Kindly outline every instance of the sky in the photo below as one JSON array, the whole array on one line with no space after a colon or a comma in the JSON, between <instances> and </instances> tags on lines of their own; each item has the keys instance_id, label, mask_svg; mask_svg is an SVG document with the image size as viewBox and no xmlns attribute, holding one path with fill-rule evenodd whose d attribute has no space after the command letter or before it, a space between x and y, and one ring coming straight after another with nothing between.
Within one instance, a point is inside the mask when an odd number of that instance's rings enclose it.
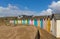
<instances>
[{"instance_id":1,"label":"sky","mask_svg":"<svg viewBox=\"0 0 60 39\"><path fill-rule=\"evenodd\" d=\"M37 15L35 16L40 15L38 16L43 15L51 15L53 13L60 13L60 0L0 0L0 16L12 16L25 15Z\"/></svg>"}]
</instances>

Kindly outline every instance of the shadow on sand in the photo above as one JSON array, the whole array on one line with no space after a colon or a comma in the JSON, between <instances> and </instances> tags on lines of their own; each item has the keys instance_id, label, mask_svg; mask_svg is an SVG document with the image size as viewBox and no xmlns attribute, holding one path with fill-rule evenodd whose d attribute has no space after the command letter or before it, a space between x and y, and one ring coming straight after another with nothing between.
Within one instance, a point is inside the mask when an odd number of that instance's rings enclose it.
<instances>
[{"instance_id":1,"label":"shadow on sand","mask_svg":"<svg viewBox=\"0 0 60 39\"><path fill-rule=\"evenodd\" d=\"M35 39L40 39L40 34L38 29L37 32Z\"/></svg>"}]
</instances>

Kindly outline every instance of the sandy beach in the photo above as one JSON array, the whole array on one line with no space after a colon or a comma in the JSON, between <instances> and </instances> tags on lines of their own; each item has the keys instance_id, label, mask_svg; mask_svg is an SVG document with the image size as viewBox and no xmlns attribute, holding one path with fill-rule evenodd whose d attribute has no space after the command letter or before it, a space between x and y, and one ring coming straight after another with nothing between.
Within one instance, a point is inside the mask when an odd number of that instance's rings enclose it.
<instances>
[{"instance_id":1,"label":"sandy beach","mask_svg":"<svg viewBox=\"0 0 60 39\"><path fill-rule=\"evenodd\" d=\"M27 26L21 25L23 26L0 26L0 39L35 39L36 34L37 30L36 27L32 26Z\"/></svg>"}]
</instances>

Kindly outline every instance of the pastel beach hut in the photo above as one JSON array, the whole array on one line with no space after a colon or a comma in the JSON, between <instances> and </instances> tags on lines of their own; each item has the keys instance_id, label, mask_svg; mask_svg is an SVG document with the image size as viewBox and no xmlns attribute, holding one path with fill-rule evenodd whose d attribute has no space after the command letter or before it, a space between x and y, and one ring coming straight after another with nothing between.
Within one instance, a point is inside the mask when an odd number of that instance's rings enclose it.
<instances>
[{"instance_id":1,"label":"pastel beach hut","mask_svg":"<svg viewBox=\"0 0 60 39\"><path fill-rule=\"evenodd\" d=\"M50 30L51 34L55 36L56 34L56 22L54 18L52 18L51 21L51 26Z\"/></svg>"},{"instance_id":2,"label":"pastel beach hut","mask_svg":"<svg viewBox=\"0 0 60 39\"><path fill-rule=\"evenodd\" d=\"M40 29L40 17L38 20L38 26Z\"/></svg>"},{"instance_id":3,"label":"pastel beach hut","mask_svg":"<svg viewBox=\"0 0 60 39\"><path fill-rule=\"evenodd\" d=\"M40 28L43 28L43 19L41 17L40 22Z\"/></svg>"},{"instance_id":4,"label":"pastel beach hut","mask_svg":"<svg viewBox=\"0 0 60 39\"><path fill-rule=\"evenodd\" d=\"M29 25L31 25L31 18L29 21Z\"/></svg>"},{"instance_id":5,"label":"pastel beach hut","mask_svg":"<svg viewBox=\"0 0 60 39\"><path fill-rule=\"evenodd\" d=\"M29 26L30 22L30 19L26 20L28 21L27 23Z\"/></svg>"},{"instance_id":6,"label":"pastel beach hut","mask_svg":"<svg viewBox=\"0 0 60 39\"><path fill-rule=\"evenodd\" d=\"M23 18L22 23L23 24L25 24L25 20Z\"/></svg>"},{"instance_id":7,"label":"pastel beach hut","mask_svg":"<svg viewBox=\"0 0 60 39\"><path fill-rule=\"evenodd\" d=\"M31 25L31 18L29 21L29 25Z\"/></svg>"},{"instance_id":8,"label":"pastel beach hut","mask_svg":"<svg viewBox=\"0 0 60 39\"><path fill-rule=\"evenodd\" d=\"M34 18L32 24L33 26L34 24Z\"/></svg>"},{"instance_id":9,"label":"pastel beach hut","mask_svg":"<svg viewBox=\"0 0 60 39\"><path fill-rule=\"evenodd\" d=\"M18 20L14 20L14 24L18 24Z\"/></svg>"},{"instance_id":10,"label":"pastel beach hut","mask_svg":"<svg viewBox=\"0 0 60 39\"><path fill-rule=\"evenodd\" d=\"M34 19L34 26L36 26L37 28L38 24L37 19Z\"/></svg>"},{"instance_id":11,"label":"pastel beach hut","mask_svg":"<svg viewBox=\"0 0 60 39\"><path fill-rule=\"evenodd\" d=\"M31 18L30 23L30 25L33 25L33 20Z\"/></svg>"},{"instance_id":12,"label":"pastel beach hut","mask_svg":"<svg viewBox=\"0 0 60 39\"><path fill-rule=\"evenodd\" d=\"M54 14L53 13L51 18L51 28L50 28L50 31L52 35L56 36L56 37L60 37L59 35L60 35L60 32L59 32L60 30L58 30L58 28L60 29L59 27L57 27L57 23L59 25L58 20L55 19L59 19L59 16L54 16ZM56 17L56 18L55 17ZM58 32L57 32L58 31ZM59 34L59 35L58 35Z\"/></svg>"},{"instance_id":13,"label":"pastel beach hut","mask_svg":"<svg viewBox=\"0 0 60 39\"><path fill-rule=\"evenodd\" d=\"M46 21L44 17L43 22L43 28L45 31L46 27Z\"/></svg>"},{"instance_id":14,"label":"pastel beach hut","mask_svg":"<svg viewBox=\"0 0 60 39\"><path fill-rule=\"evenodd\" d=\"M27 24L30 25L30 19L26 20L28 21Z\"/></svg>"},{"instance_id":15,"label":"pastel beach hut","mask_svg":"<svg viewBox=\"0 0 60 39\"><path fill-rule=\"evenodd\" d=\"M51 25L50 18L48 15L47 22L47 31L50 32Z\"/></svg>"},{"instance_id":16,"label":"pastel beach hut","mask_svg":"<svg viewBox=\"0 0 60 39\"><path fill-rule=\"evenodd\" d=\"M26 24L28 24L28 20L26 18L25 23Z\"/></svg>"},{"instance_id":17,"label":"pastel beach hut","mask_svg":"<svg viewBox=\"0 0 60 39\"><path fill-rule=\"evenodd\" d=\"M18 20L18 24L22 24L22 20Z\"/></svg>"},{"instance_id":18,"label":"pastel beach hut","mask_svg":"<svg viewBox=\"0 0 60 39\"><path fill-rule=\"evenodd\" d=\"M47 30L47 18L44 18L43 21L43 29L46 30Z\"/></svg>"},{"instance_id":19,"label":"pastel beach hut","mask_svg":"<svg viewBox=\"0 0 60 39\"><path fill-rule=\"evenodd\" d=\"M60 13L56 14L52 14L51 21L51 34L57 38L60 38Z\"/></svg>"},{"instance_id":20,"label":"pastel beach hut","mask_svg":"<svg viewBox=\"0 0 60 39\"><path fill-rule=\"evenodd\" d=\"M14 24L14 20L10 20L9 22L10 24Z\"/></svg>"}]
</instances>

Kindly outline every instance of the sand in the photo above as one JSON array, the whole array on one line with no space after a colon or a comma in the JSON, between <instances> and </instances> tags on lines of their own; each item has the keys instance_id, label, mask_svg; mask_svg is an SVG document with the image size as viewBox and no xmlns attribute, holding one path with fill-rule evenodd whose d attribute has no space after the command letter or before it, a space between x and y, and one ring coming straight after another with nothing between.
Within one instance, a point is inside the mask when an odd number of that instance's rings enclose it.
<instances>
[{"instance_id":1,"label":"sand","mask_svg":"<svg viewBox=\"0 0 60 39\"><path fill-rule=\"evenodd\" d=\"M21 26L20 25L18 26L0 26L0 39L35 39L35 38L37 31L36 27L32 26L23 26L25 25Z\"/></svg>"}]
</instances>

